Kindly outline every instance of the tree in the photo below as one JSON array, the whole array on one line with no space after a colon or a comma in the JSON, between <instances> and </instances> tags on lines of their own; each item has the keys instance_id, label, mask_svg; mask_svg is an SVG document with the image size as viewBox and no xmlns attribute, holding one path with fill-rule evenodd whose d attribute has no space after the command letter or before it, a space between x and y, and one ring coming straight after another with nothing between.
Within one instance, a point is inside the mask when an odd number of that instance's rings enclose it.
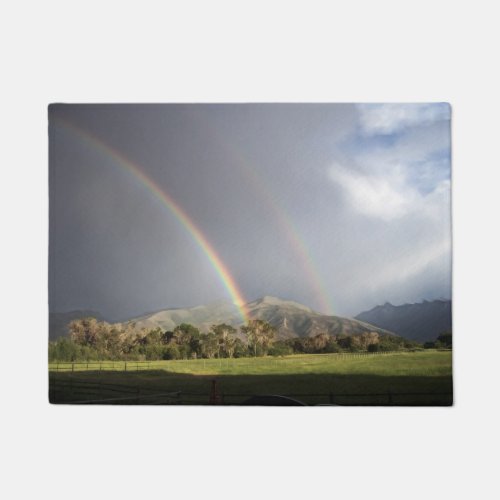
<instances>
[{"instance_id":1,"label":"tree","mask_svg":"<svg viewBox=\"0 0 500 500\"><path fill-rule=\"evenodd\" d=\"M235 351L237 347L237 338L233 336L226 338L225 347L225 351L227 355L227 357L232 358L233 358Z\"/></svg>"},{"instance_id":2,"label":"tree","mask_svg":"<svg viewBox=\"0 0 500 500\"><path fill-rule=\"evenodd\" d=\"M342 351L342 350L335 340L336 339L331 338L324 350L325 353L337 353Z\"/></svg>"},{"instance_id":3,"label":"tree","mask_svg":"<svg viewBox=\"0 0 500 500\"><path fill-rule=\"evenodd\" d=\"M79 358L79 352L81 347L72 340L64 337L62 337L53 342L49 343L49 362L60 361L77 361Z\"/></svg>"},{"instance_id":4,"label":"tree","mask_svg":"<svg viewBox=\"0 0 500 500\"><path fill-rule=\"evenodd\" d=\"M158 360L163 359L164 352L164 348L162 345L158 344L150 343L152 344L147 344L142 348L143 352L142 352L145 356L146 360Z\"/></svg>"},{"instance_id":5,"label":"tree","mask_svg":"<svg viewBox=\"0 0 500 500\"><path fill-rule=\"evenodd\" d=\"M163 343L163 335L161 330L158 326L157 328L145 331L145 334L144 338L145 344L152 345L158 345L162 343Z\"/></svg>"},{"instance_id":6,"label":"tree","mask_svg":"<svg viewBox=\"0 0 500 500\"><path fill-rule=\"evenodd\" d=\"M96 347L99 353L101 359L109 358L114 359L119 358L122 353L122 347L119 330L115 327L106 323L102 322L98 324Z\"/></svg>"},{"instance_id":7,"label":"tree","mask_svg":"<svg viewBox=\"0 0 500 500\"><path fill-rule=\"evenodd\" d=\"M82 345L86 345L94 347L97 345L99 324L98 320L92 317L86 317L88 318L77 319L70 322L68 326L70 337L77 344Z\"/></svg>"},{"instance_id":8,"label":"tree","mask_svg":"<svg viewBox=\"0 0 500 500\"><path fill-rule=\"evenodd\" d=\"M239 338L235 337L234 340L234 347L233 356L237 358L244 357L248 356L248 349L244 342Z\"/></svg>"},{"instance_id":9,"label":"tree","mask_svg":"<svg viewBox=\"0 0 500 500\"><path fill-rule=\"evenodd\" d=\"M322 333L315 335L311 340L312 347L315 353L316 352L320 352L324 350L328 344L330 340L330 336L326 333Z\"/></svg>"},{"instance_id":10,"label":"tree","mask_svg":"<svg viewBox=\"0 0 500 500\"><path fill-rule=\"evenodd\" d=\"M219 343L217 338L214 333L210 333L206 334L201 334L201 350L202 356L210 359L213 358L219 349Z\"/></svg>"},{"instance_id":11,"label":"tree","mask_svg":"<svg viewBox=\"0 0 500 500\"><path fill-rule=\"evenodd\" d=\"M218 341L218 357L220 357L221 351L228 357L233 357L235 345L235 339L234 334L236 333L236 329L229 325L225 324L220 324L218 325L212 325L211 330L215 335Z\"/></svg>"},{"instance_id":12,"label":"tree","mask_svg":"<svg viewBox=\"0 0 500 500\"><path fill-rule=\"evenodd\" d=\"M297 338L287 339L287 343L291 346L294 353L302 353L306 352L305 348L305 344L304 341L308 339Z\"/></svg>"},{"instance_id":13,"label":"tree","mask_svg":"<svg viewBox=\"0 0 500 500\"><path fill-rule=\"evenodd\" d=\"M376 332L365 332L358 336L359 342L360 347L364 349L368 349L368 346L376 344L378 344L380 340L380 335Z\"/></svg>"},{"instance_id":14,"label":"tree","mask_svg":"<svg viewBox=\"0 0 500 500\"><path fill-rule=\"evenodd\" d=\"M178 345L172 344L163 347L163 353L162 358L166 360L171 360L180 359L181 355L177 346Z\"/></svg>"},{"instance_id":15,"label":"tree","mask_svg":"<svg viewBox=\"0 0 500 500\"><path fill-rule=\"evenodd\" d=\"M252 348L255 358L257 355L257 347L260 346L264 352L272 345L275 333L275 328L268 323L262 320L250 320L247 325L241 327L241 331L246 335L248 343Z\"/></svg>"},{"instance_id":16,"label":"tree","mask_svg":"<svg viewBox=\"0 0 500 500\"><path fill-rule=\"evenodd\" d=\"M199 339L200 333L197 328L190 324L182 323L174 328L173 333L173 338L178 345L188 344L194 339Z\"/></svg>"},{"instance_id":17,"label":"tree","mask_svg":"<svg viewBox=\"0 0 500 500\"><path fill-rule=\"evenodd\" d=\"M272 347L269 350L269 354L276 357L279 356L284 356L288 355L293 354L293 349L290 345L283 341L279 341L274 343Z\"/></svg>"},{"instance_id":18,"label":"tree","mask_svg":"<svg viewBox=\"0 0 500 500\"><path fill-rule=\"evenodd\" d=\"M439 345L443 347L450 348L452 348L452 333L450 330L449 332L445 332L439 335L437 339L436 344L439 342L440 343Z\"/></svg>"},{"instance_id":19,"label":"tree","mask_svg":"<svg viewBox=\"0 0 500 500\"><path fill-rule=\"evenodd\" d=\"M381 351L388 352L400 350L402 343L400 338L387 335L383 337L379 343L379 350Z\"/></svg>"},{"instance_id":20,"label":"tree","mask_svg":"<svg viewBox=\"0 0 500 500\"><path fill-rule=\"evenodd\" d=\"M342 334L337 336L337 342L340 347L345 350L352 352L356 352L360 351L361 342L358 336L350 336Z\"/></svg>"}]
</instances>

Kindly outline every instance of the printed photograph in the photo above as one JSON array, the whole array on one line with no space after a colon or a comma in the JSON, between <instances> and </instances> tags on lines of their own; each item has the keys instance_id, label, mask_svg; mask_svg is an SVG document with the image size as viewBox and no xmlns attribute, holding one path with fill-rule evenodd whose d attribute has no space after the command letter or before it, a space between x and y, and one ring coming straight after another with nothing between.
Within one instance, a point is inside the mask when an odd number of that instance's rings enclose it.
<instances>
[{"instance_id":1,"label":"printed photograph","mask_svg":"<svg viewBox=\"0 0 500 500\"><path fill-rule=\"evenodd\" d=\"M451 111L449 103L372 103L80 104L55 104L48 107L49 173L49 299L48 352L49 402L54 404L99 405L401 406L449 406L453 404L452 357Z\"/></svg>"}]
</instances>

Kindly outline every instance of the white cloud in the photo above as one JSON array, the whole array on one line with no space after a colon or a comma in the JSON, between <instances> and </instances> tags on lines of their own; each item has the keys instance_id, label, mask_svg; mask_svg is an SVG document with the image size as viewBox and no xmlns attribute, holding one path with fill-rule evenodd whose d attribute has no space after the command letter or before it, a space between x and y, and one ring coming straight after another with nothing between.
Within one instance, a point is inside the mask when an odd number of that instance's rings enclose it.
<instances>
[{"instance_id":1,"label":"white cloud","mask_svg":"<svg viewBox=\"0 0 500 500\"><path fill-rule=\"evenodd\" d=\"M335 183L343 188L344 195L349 206L359 214L388 221L396 220L409 215L418 214L425 218L443 220L449 212L451 183L447 178L434 183L433 189L422 193L413 179L409 175L409 168L400 164L388 165L383 168L374 167L371 171L350 169L335 163L329 170L330 179ZM425 165L422 169L425 175L430 175L426 172L434 164L429 161L429 167Z\"/></svg>"},{"instance_id":2,"label":"white cloud","mask_svg":"<svg viewBox=\"0 0 500 500\"><path fill-rule=\"evenodd\" d=\"M368 301L385 301L400 294L402 302L412 297L412 283L422 287L426 295L426 283L435 284L441 290L445 290L449 272L451 253L450 214L450 182L448 178L434 181L427 186L432 189L421 191L415 181L411 165L387 161L366 162L364 157L362 162L355 163L350 168L336 163L329 170L330 179L343 189L345 223L357 228L342 259L347 262L336 272L341 282L348 284L343 287L343 294L354 302L366 295ZM428 169L432 168L432 161L423 169L426 175Z\"/></svg>"},{"instance_id":3,"label":"white cloud","mask_svg":"<svg viewBox=\"0 0 500 500\"><path fill-rule=\"evenodd\" d=\"M444 256L450 256L451 248L451 240L446 233L440 238L433 242L420 248L417 241L414 249L410 252L404 253L396 259L392 259L375 268L370 274L367 282L373 286L375 290L407 281L423 272L436 261L442 260Z\"/></svg>"},{"instance_id":4,"label":"white cloud","mask_svg":"<svg viewBox=\"0 0 500 500\"><path fill-rule=\"evenodd\" d=\"M357 105L361 129L364 135L389 135L404 129L411 127L429 124L436 121L445 120L450 118L450 108L448 104L444 103L435 103L433 104L363 104Z\"/></svg>"},{"instance_id":5,"label":"white cloud","mask_svg":"<svg viewBox=\"0 0 500 500\"><path fill-rule=\"evenodd\" d=\"M405 184L403 177L394 170L391 175L371 175L360 172L351 171L340 165L336 165L330 169L330 178L343 188L349 202L355 210L362 214L387 220L397 219L405 215L410 210L415 198L415 192Z\"/></svg>"},{"instance_id":6,"label":"white cloud","mask_svg":"<svg viewBox=\"0 0 500 500\"><path fill-rule=\"evenodd\" d=\"M399 303L449 296L451 259L450 166L449 150L450 146L449 107L445 105L363 105L358 107L358 123L362 128L362 135L353 132L350 141L338 148L336 155L332 155L327 171L328 178L336 186L332 198L335 202L335 208L327 219L330 228L334 228L331 234L329 282L341 285L341 291L333 292L335 301L352 314L389 300Z\"/></svg>"}]
</instances>

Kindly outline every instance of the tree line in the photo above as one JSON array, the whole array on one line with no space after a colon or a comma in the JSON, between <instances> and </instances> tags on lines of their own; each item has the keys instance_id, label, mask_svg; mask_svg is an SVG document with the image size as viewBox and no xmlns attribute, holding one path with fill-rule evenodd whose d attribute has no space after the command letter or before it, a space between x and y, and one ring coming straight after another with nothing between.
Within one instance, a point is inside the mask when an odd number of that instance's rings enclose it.
<instances>
[{"instance_id":1,"label":"tree line","mask_svg":"<svg viewBox=\"0 0 500 500\"><path fill-rule=\"evenodd\" d=\"M270 324L261 320L252 320L240 329L242 336L238 336L235 328L225 323L212 325L208 333L201 333L198 328L186 323L180 324L171 331L163 331L159 327L137 329L135 323L112 324L89 317L75 320L68 324L69 335L49 343L49 361L84 361L107 360L158 360L204 358L228 358L250 356L263 356L268 354L274 345L276 331Z\"/></svg>"},{"instance_id":2,"label":"tree line","mask_svg":"<svg viewBox=\"0 0 500 500\"><path fill-rule=\"evenodd\" d=\"M314 354L318 353L395 351L404 349L421 348L420 344L400 337L370 332L352 336L320 333L312 337L296 338L281 340L276 339L276 329L267 322L260 320L251 320L238 331L230 325L224 323L212 325L209 332L201 333L198 328L186 323L180 324L170 331L163 331L158 327L137 329L134 323L112 324L92 318L85 318L72 321L68 326L69 335L49 343L49 361L143 360L173 360L177 359L254 357L267 355L280 356L301 353ZM448 341L451 348L451 333Z\"/></svg>"}]
</instances>

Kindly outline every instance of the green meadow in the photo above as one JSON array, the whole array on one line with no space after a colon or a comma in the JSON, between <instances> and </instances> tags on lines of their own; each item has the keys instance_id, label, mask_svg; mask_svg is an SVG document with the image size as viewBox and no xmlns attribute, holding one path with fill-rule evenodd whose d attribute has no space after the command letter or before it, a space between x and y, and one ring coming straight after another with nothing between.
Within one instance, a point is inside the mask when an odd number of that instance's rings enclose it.
<instances>
[{"instance_id":1,"label":"green meadow","mask_svg":"<svg viewBox=\"0 0 500 500\"><path fill-rule=\"evenodd\" d=\"M272 394L286 395L310 405L326 404L349 405L452 405L452 351L427 350L414 352L399 352L379 354L363 353L310 354L273 357L205 359L134 362L115 361L82 363L49 363L49 395L51 403L106 404L208 404L213 403L238 405L253 395Z\"/></svg>"}]
</instances>

